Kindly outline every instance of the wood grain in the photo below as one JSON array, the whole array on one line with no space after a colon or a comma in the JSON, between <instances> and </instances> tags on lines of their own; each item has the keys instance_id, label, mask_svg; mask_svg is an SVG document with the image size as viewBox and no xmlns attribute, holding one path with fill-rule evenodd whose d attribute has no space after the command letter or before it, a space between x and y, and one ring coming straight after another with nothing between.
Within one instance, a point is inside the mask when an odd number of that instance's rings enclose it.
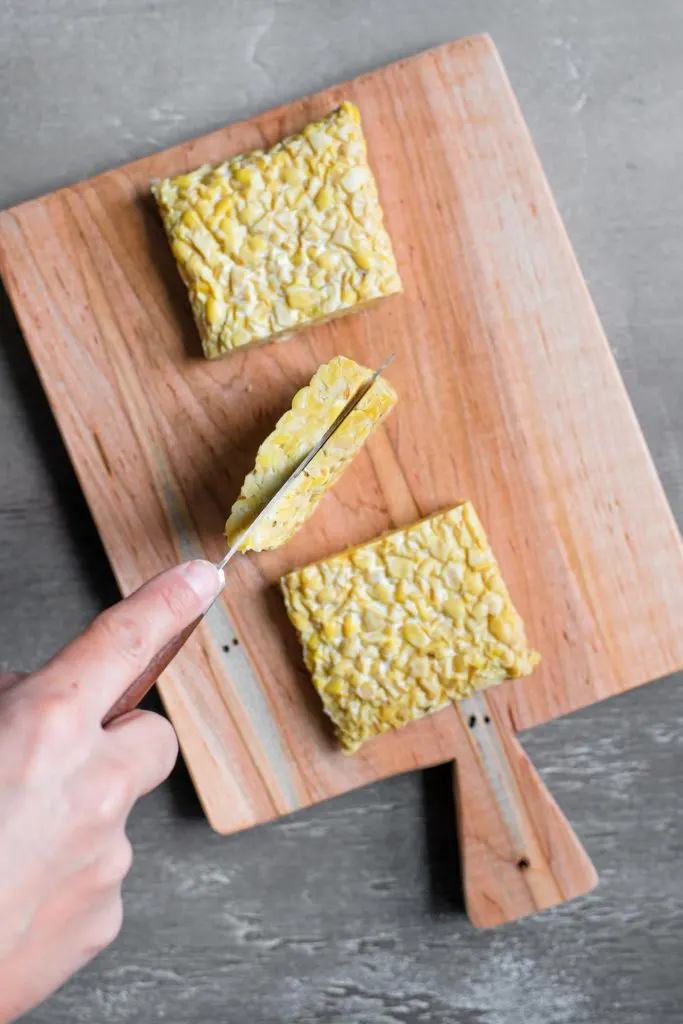
<instances>
[{"instance_id":1,"label":"wood grain","mask_svg":"<svg viewBox=\"0 0 683 1024\"><path fill-rule=\"evenodd\" d=\"M680 539L504 71L489 39L478 37L447 46L8 211L0 216L0 268L123 592L129 592L156 571L194 553L217 559L222 553L221 524L259 442L318 363L340 351L372 366L396 347L401 354L389 376L403 398L386 427L377 434L305 530L284 550L242 559L231 567L226 594L162 680L161 689L210 821L221 832L235 831L394 773L468 756L457 740L457 712L449 710L370 745L353 759L340 755L329 735L273 584L283 572L469 496L478 508L533 641L544 653L544 665L531 680L505 684L489 698L498 715L521 730L667 673L683 664L683 641L676 618L683 599L683 561ZM237 354L217 364L204 364L179 279L148 195L149 180L272 142L346 98L359 103L406 294L365 313L311 330L287 343Z\"/></svg>"},{"instance_id":2,"label":"wood grain","mask_svg":"<svg viewBox=\"0 0 683 1024\"><path fill-rule=\"evenodd\" d=\"M457 705L461 732L466 732L470 748L465 752L460 735L455 775L464 896L468 917L477 928L490 928L560 904L589 892L597 885L597 873L576 835L523 750L507 720L490 704L488 694L476 694Z\"/></svg>"}]
</instances>

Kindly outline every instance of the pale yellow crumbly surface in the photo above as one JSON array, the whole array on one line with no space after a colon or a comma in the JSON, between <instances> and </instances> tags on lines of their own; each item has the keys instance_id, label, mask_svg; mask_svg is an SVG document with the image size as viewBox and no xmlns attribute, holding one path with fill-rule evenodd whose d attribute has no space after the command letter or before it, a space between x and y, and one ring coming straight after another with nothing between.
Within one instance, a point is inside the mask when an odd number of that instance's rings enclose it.
<instances>
[{"instance_id":1,"label":"pale yellow crumbly surface","mask_svg":"<svg viewBox=\"0 0 683 1024\"><path fill-rule=\"evenodd\" d=\"M401 284L388 234L385 229L376 184L370 168L358 108L346 102L340 108L266 151L257 151L152 185L180 274L185 281L206 357L213 358L242 346L288 335L292 331L401 291Z\"/></svg>"},{"instance_id":2,"label":"pale yellow crumbly surface","mask_svg":"<svg viewBox=\"0 0 683 1024\"><path fill-rule=\"evenodd\" d=\"M306 664L344 748L352 753L365 741L508 678L529 675L541 657L528 646L523 621L515 609L472 503L467 502L325 561L291 573L280 580L287 610L302 642Z\"/></svg>"},{"instance_id":3,"label":"pale yellow crumbly surface","mask_svg":"<svg viewBox=\"0 0 683 1024\"><path fill-rule=\"evenodd\" d=\"M226 536L230 544L234 543L240 531L249 525L294 469L320 440L348 402L373 372L340 355L319 368L308 385L296 393L290 409L279 420L274 430L259 448L254 468L246 478L239 497L232 509L226 524ZM314 511L324 494L337 480L356 455L373 429L391 410L397 399L394 389L380 377L312 461L287 494L278 502L274 513L256 526L247 538L243 550L266 550L286 543Z\"/></svg>"}]
</instances>

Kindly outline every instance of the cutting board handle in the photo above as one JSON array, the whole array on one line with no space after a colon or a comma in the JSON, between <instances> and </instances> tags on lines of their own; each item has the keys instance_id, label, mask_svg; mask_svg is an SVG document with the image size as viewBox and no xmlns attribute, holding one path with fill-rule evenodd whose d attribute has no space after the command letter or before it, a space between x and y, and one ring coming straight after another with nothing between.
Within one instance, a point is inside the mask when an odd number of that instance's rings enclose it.
<instances>
[{"instance_id":1,"label":"cutting board handle","mask_svg":"<svg viewBox=\"0 0 683 1024\"><path fill-rule=\"evenodd\" d=\"M455 786L466 909L471 922L478 928L489 928L562 903L592 890L597 883L597 873L581 843L521 747L510 722L496 711L485 695L479 694L458 703L457 709L468 743L459 745L461 756L455 764Z\"/></svg>"}]
</instances>

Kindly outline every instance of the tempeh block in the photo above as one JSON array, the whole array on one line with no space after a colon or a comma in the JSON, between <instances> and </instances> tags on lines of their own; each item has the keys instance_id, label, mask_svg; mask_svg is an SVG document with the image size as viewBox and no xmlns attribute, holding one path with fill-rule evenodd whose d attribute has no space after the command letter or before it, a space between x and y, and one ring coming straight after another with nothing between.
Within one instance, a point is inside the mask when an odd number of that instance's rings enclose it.
<instances>
[{"instance_id":1,"label":"tempeh block","mask_svg":"<svg viewBox=\"0 0 683 1024\"><path fill-rule=\"evenodd\" d=\"M375 180L370 168L358 108L346 102L339 109L267 150L241 155L216 166L205 165L192 172L151 184L181 276L185 282L206 358L214 358L240 347L289 335L292 331L356 309L402 290L389 236L385 229Z\"/></svg>"},{"instance_id":2,"label":"tempeh block","mask_svg":"<svg viewBox=\"0 0 683 1024\"><path fill-rule=\"evenodd\" d=\"M252 521L305 456L313 449L347 404L373 372L340 355L319 368L309 383L295 395L290 409L279 420L274 430L259 447L254 468L246 478L239 497L233 507L226 524L226 538L231 545ZM258 524L245 540L244 550L264 550L279 546L287 542L315 510L326 491L332 487L362 447L371 432L392 409L397 399L395 390L380 376L282 499L277 502L274 513Z\"/></svg>"},{"instance_id":3,"label":"tempeh block","mask_svg":"<svg viewBox=\"0 0 683 1024\"><path fill-rule=\"evenodd\" d=\"M531 674L541 656L528 646L523 621L514 607L484 531L470 501L336 556L284 576L281 585L290 619L299 633L307 666L328 716L332 719L343 747L351 753L363 742L506 679Z\"/></svg>"}]
</instances>

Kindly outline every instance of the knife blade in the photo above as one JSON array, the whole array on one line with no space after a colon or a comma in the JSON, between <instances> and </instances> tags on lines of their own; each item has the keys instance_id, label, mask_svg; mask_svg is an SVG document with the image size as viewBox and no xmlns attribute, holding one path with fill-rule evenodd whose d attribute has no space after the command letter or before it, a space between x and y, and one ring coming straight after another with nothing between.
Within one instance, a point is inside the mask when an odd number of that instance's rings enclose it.
<instances>
[{"instance_id":1,"label":"knife blade","mask_svg":"<svg viewBox=\"0 0 683 1024\"><path fill-rule=\"evenodd\" d=\"M369 391L380 375L395 358L396 353L392 353L356 391L313 448L297 465L254 519L239 535L222 560L216 566L221 572L235 554L241 549L244 542L254 529L269 516L281 500L292 488L295 482L303 473Z\"/></svg>"}]
</instances>

